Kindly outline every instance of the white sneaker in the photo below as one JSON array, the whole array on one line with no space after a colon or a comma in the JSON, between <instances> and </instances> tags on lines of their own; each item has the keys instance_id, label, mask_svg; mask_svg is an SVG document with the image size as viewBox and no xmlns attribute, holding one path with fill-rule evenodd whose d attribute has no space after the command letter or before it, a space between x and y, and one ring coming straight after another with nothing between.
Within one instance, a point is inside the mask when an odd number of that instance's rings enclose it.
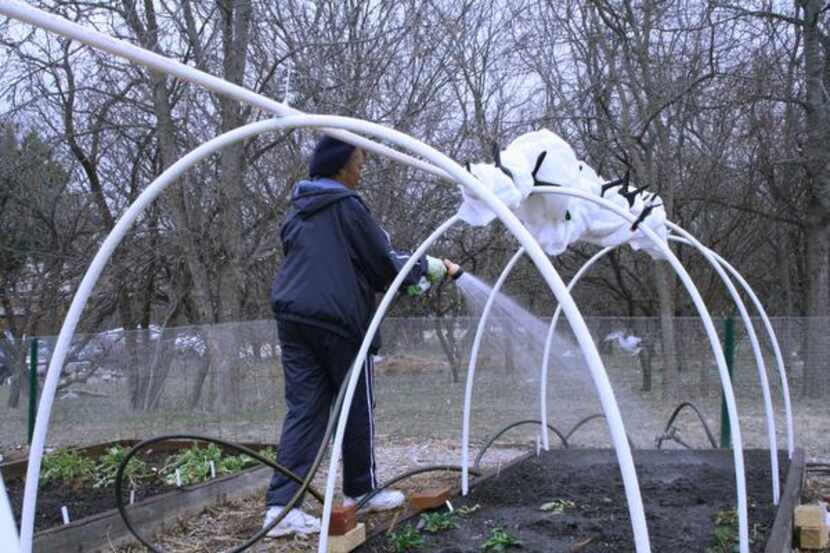
<instances>
[{"instance_id":1,"label":"white sneaker","mask_svg":"<svg viewBox=\"0 0 830 553\"><path fill-rule=\"evenodd\" d=\"M268 537L276 538L296 534L308 535L320 532L320 519L307 514L298 508L294 508L273 528L267 534ZM270 524L283 510L284 506L271 506L266 513L263 526L264 527Z\"/></svg>"},{"instance_id":2,"label":"white sneaker","mask_svg":"<svg viewBox=\"0 0 830 553\"><path fill-rule=\"evenodd\" d=\"M405 497L402 492L395 490L383 490L376 495L365 505L360 510L361 513L370 512L376 512L392 510L398 508L403 505L405 501ZM365 495L355 498L345 497L343 504L346 507L354 505L361 501Z\"/></svg>"}]
</instances>

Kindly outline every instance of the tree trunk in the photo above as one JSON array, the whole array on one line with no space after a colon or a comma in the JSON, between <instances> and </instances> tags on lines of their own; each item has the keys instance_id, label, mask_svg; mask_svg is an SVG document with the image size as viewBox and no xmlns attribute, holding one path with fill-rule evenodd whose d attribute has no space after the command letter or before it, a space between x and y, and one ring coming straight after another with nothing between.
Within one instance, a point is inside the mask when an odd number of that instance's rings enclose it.
<instances>
[{"instance_id":1,"label":"tree trunk","mask_svg":"<svg viewBox=\"0 0 830 553\"><path fill-rule=\"evenodd\" d=\"M641 391L646 392L650 392L652 389L653 363L653 359L655 352L654 346L650 339L648 339L639 356L639 360L641 368Z\"/></svg>"},{"instance_id":2,"label":"tree trunk","mask_svg":"<svg viewBox=\"0 0 830 553\"><path fill-rule=\"evenodd\" d=\"M29 373L26 360L28 352L27 342L19 338L11 350L11 360L13 372L11 379L9 396L7 402L8 408L17 408L20 404L21 397L29 398L29 389L28 385L29 379Z\"/></svg>"},{"instance_id":3,"label":"tree trunk","mask_svg":"<svg viewBox=\"0 0 830 553\"><path fill-rule=\"evenodd\" d=\"M827 355L830 350L830 334L828 327L830 308L830 250L828 244L830 229L826 221L817 217L813 217L806 229L806 251L808 282L807 301L807 327L803 390L804 396L812 398L822 398L827 377ZM816 206L810 210L814 212L820 209Z\"/></svg>"},{"instance_id":4,"label":"tree trunk","mask_svg":"<svg viewBox=\"0 0 830 553\"><path fill-rule=\"evenodd\" d=\"M506 328L503 345L504 351L504 364L506 373L510 374L515 372L515 360L514 345L512 337Z\"/></svg>"},{"instance_id":5,"label":"tree trunk","mask_svg":"<svg viewBox=\"0 0 830 553\"><path fill-rule=\"evenodd\" d=\"M660 308L660 328L662 339L662 346L661 350L663 367L662 372L662 394L664 398L674 398L677 393L677 357L675 343L674 308L673 294L674 282L674 274L667 262L659 261L654 263L656 287L658 292Z\"/></svg>"},{"instance_id":6,"label":"tree trunk","mask_svg":"<svg viewBox=\"0 0 830 553\"><path fill-rule=\"evenodd\" d=\"M444 317L434 317L434 327L440 344L447 358L451 373L451 378L453 383L459 382L460 355L458 349L455 337L455 319ZM449 329L445 328L444 323L448 323Z\"/></svg>"},{"instance_id":7,"label":"tree trunk","mask_svg":"<svg viewBox=\"0 0 830 553\"><path fill-rule=\"evenodd\" d=\"M821 44L822 40L827 41L820 29L825 2L818 0L800 0L804 9L803 26L806 111L808 119L804 149L807 172L811 180L813 194L806 215L807 315L807 347L804 372L804 392L807 397L820 398L825 388L826 372L826 357L828 350L828 334L826 326L830 312L830 272L828 252L828 223L830 219L830 152L827 147L830 136L830 110L827 99L827 78L830 73L830 44Z\"/></svg>"}]
</instances>

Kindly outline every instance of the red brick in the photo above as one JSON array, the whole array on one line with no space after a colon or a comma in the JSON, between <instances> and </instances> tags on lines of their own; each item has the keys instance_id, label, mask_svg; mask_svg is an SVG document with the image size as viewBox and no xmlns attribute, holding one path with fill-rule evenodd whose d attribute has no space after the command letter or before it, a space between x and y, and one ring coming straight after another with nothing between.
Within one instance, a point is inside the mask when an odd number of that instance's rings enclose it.
<instances>
[{"instance_id":1,"label":"red brick","mask_svg":"<svg viewBox=\"0 0 830 553\"><path fill-rule=\"evenodd\" d=\"M329 536L341 536L346 534L357 526L357 506L355 505L348 507L341 505L334 505L332 510L329 527Z\"/></svg>"},{"instance_id":2,"label":"red brick","mask_svg":"<svg viewBox=\"0 0 830 553\"><path fill-rule=\"evenodd\" d=\"M437 508L445 504L450 498L450 487L443 487L424 490L409 496L409 501L413 508L418 511L423 511Z\"/></svg>"}]
</instances>

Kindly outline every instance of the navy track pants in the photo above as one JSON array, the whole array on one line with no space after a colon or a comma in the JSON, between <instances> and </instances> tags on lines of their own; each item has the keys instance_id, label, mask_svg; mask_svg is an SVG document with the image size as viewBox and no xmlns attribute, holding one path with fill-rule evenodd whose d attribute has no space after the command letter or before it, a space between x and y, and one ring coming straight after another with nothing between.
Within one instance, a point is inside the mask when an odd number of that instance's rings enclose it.
<instances>
[{"instance_id":1,"label":"navy track pants","mask_svg":"<svg viewBox=\"0 0 830 553\"><path fill-rule=\"evenodd\" d=\"M333 403L358 351L360 344L316 326L290 321L278 320L278 329L285 383L285 397L288 409L278 447L278 463L305 478L321 445ZM343 493L351 498L367 493L376 487L373 441L374 422L373 417L372 362L370 354L363 366L355 392L343 442ZM266 497L267 506L286 505L299 488L298 484L275 470Z\"/></svg>"}]
</instances>

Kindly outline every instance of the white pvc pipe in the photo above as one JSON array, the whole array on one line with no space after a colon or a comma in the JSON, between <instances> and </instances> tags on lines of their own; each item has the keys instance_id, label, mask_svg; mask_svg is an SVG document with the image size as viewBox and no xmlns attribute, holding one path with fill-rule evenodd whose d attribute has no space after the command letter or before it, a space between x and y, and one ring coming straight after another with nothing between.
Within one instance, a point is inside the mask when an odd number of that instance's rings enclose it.
<instances>
[{"instance_id":1,"label":"white pvc pipe","mask_svg":"<svg viewBox=\"0 0 830 553\"><path fill-rule=\"evenodd\" d=\"M451 159L425 144L400 132L367 122L331 117L326 121L337 119L338 123L325 123L327 127L347 127L353 131L375 136L379 135L393 143L433 162L483 201L514 235L530 256L563 308L585 357L600 399L609 428L621 470L637 553L650 552L650 546L646 521L632 456L617 403L600 357L582 316L573 300L567 292L564 283L539 245L518 219L498 197ZM318 548L319 553L326 553L328 527L334 493L337 465L339 461L347 417L339 416L329 467L321 526L321 535ZM358 353L345 393L344 402L341 413L349 412L359 373L356 368L362 364L379 322L380 309L375 315ZM390 295L395 291L391 287L383 299L391 301Z\"/></svg>"},{"instance_id":2,"label":"white pvc pipe","mask_svg":"<svg viewBox=\"0 0 830 553\"><path fill-rule=\"evenodd\" d=\"M709 250L716 260L732 274L752 300L759 314L763 321L775 354L779 376L781 381L785 411L788 451L788 457L792 459L795 447L795 439L793 419L787 373L777 337L764 307L752 288L739 272L727 261L714 251Z\"/></svg>"},{"instance_id":3,"label":"white pvc pipe","mask_svg":"<svg viewBox=\"0 0 830 553\"><path fill-rule=\"evenodd\" d=\"M471 410L473 387L480 344L492 306L501 288L514 267L524 254L525 249L521 246L506 265L489 294L478 323L471 351L465 388L464 407L462 429L462 449L461 453L462 481L462 495L466 496L469 490L469 443Z\"/></svg>"},{"instance_id":4,"label":"white pvc pipe","mask_svg":"<svg viewBox=\"0 0 830 553\"><path fill-rule=\"evenodd\" d=\"M552 339L554 335L557 322L561 312L561 306L557 305L549 327L545 343L541 371L540 401L541 423L544 430L544 446L547 451L549 448L548 421L547 416L547 387L549 364L549 359ZM606 254L616 248L616 246L608 246L592 256L579 270L568 284L567 288L570 293L583 274L598 260Z\"/></svg>"},{"instance_id":5,"label":"white pvc pipe","mask_svg":"<svg viewBox=\"0 0 830 553\"><path fill-rule=\"evenodd\" d=\"M737 509L739 528L739 553L749 553L749 539L745 471L743 453L743 442L740 429L737 406L723 351L712 318L700 294L688 273L667 244L651 229L646 225L640 225L640 229L659 249L672 266L680 279L689 292L702 320L716 358L730 421L730 427L734 441L733 453L736 475L737 501ZM531 193L546 193L577 198L591 202L617 214L633 224L638 219L635 215L611 202L592 193L568 187L536 186Z\"/></svg>"},{"instance_id":6,"label":"white pvc pipe","mask_svg":"<svg viewBox=\"0 0 830 553\"><path fill-rule=\"evenodd\" d=\"M674 223L667 221L668 228L680 235L680 239L676 236L669 236L669 239L687 244L698 250L715 270L725 285L737 307L748 334L755 359L764 402L771 470L773 504L778 505L780 494L779 469L777 443L775 428L775 418L764 359L753 323L744 303L733 283L723 268L711 254L710 250L704 246L689 233Z\"/></svg>"},{"instance_id":7,"label":"white pvc pipe","mask_svg":"<svg viewBox=\"0 0 830 553\"><path fill-rule=\"evenodd\" d=\"M0 14L8 16L83 43L152 69L193 83L219 94L262 109L269 113L284 116L303 113L287 105L174 60L89 28L15 0L3 0L0 4ZM430 164L348 132L327 129L323 129L325 133L342 140L443 178L448 178L446 173Z\"/></svg>"}]
</instances>

